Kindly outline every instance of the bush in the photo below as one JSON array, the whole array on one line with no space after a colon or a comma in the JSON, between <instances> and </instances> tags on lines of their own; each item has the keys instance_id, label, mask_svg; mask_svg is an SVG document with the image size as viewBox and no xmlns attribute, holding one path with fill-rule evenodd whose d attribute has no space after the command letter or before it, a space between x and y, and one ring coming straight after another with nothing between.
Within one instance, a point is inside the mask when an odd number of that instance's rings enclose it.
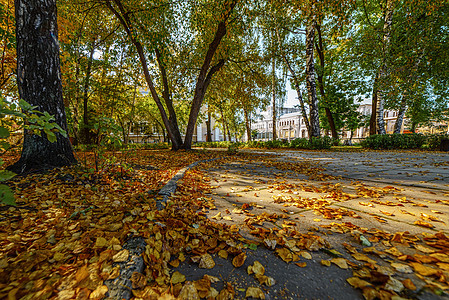
<instances>
[{"instance_id":1,"label":"bush","mask_svg":"<svg viewBox=\"0 0 449 300\"><path fill-rule=\"evenodd\" d=\"M221 141L219 142L200 142L195 144L195 146L199 147L208 148L227 148L234 144L240 145L239 144L241 143L236 143L229 141Z\"/></svg>"},{"instance_id":2,"label":"bush","mask_svg":"<svg viewBox=\"0 0 449 300\"><path fill-rule=\"evenodd\" d=\"M444 139L449 139L449 134L430 134L432 135L427 135L426 138L425 148L428 149L435 150L439 150L441 142Z\"/></svg>"},{"instance_id":3,"label":"bush","mask_svg":"<svg viewBox=\"0 0 449 300\"><path fill-rule=\"evenodd\" d=\"M367 148L379 150L382 149L386 150L397 149L418 149L422 147L426 140L425 136L421 134L396 134L376 135L372 135L367 138L361 143L362 147Z\"/></svg>"},{"instance_id":4,"label":"bush","mask_svg":"<svg viewBox=\"0 0 449 300\"><path fill-rule=\"evenodd\" d=\"M292 148L305 149L309 149L309 140L305 138L298 138L291 141L290 146Z\"/></svg>"},{"instance_id":5,"label":"bush","mask_svg":"<svg viewBox=\"0 0 449 300\"><path fill-rule=\"evenodd\" d=\"M330 137L326 136L322 137L312 137L309 141L310 148L308 149L313 149L317 150L322 149L329 149L332 147L333 141Z\"/></svg>"}]
</instances>

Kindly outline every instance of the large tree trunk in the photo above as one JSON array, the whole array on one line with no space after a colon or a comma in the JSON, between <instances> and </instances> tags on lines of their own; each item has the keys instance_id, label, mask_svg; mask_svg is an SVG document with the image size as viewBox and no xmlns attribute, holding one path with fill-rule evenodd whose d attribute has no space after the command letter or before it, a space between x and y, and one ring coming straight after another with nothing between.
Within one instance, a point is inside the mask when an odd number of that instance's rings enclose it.
<instances>
[{"instance_id":1,"label":"large tree trunk","mask_svg":"<svg viewBox=\"0 0 449 300\"><path fill-rule=\"evenodd\" d=\"M380 67L379 82L377 92L377 133L380 134L386 134L384 118L384 91L385 82L387 77L387 61L389 53L390 42L391 36L391 27L393 15L393 0L387 0L386 7L384 14L383 39L382 41L383 51L382 63Z\"/></svg>"},{"instance_id":2,"label":"large tree trunk","mask_svg":"<svg viewBox=\"0 0 449 300\"><path fill-rule=\"evenodd\" d=\"M59 51L56 4L55 0L15 0L16 26L17 54L17 80L20 97L42 112L47 112L55 117L55 122L67 132L67 126L62 91ZM29 131L25 131L24 137L23 148L20 159L9 169L17 173L21 173L33 170L39 170L70 165L76 162L69 139L57 133L57 141L52 143L47 139L45 133L40 136L33 134Z\"/></svg>"},{"instance_id":3,"label":"large tree trunk","mask_svg":"<svg viewBox=\"0 0 449 300\"><path fill-rule=\"evenodd\" d=\"M320 126L319 121L318 102L316 92L315 74L314 57L314 45L315 25L316 21L314 16L311 16L306 31L306 78L307 82L308 98L310 113L310 127L309 138L314 137L320 137Z\"/></svg>"},{"instance_id":4,"label":"large tree trunk","mask_svg":"<svg viewBox=\"0 0 449 300\"><path fill-rule=\"evenodd\" d=\"M206 55L197 80L188 122L183 148L187 150L191 150L192 139L198 116L204 97L213 75L221 69L225 62L222 58L218 63L210 67L213 58L221 41L227 32L226 28L228 20L234 8L239 0L225 1L226 5L225 10L221 16L221 19L216 30L213 41L209 45Z\"/></svg>"},{"instance_id":5,"label":"large tree trunk","mask_svg":"<svg viewBox=\"0 0 449 300\"><path fill-rule=\"evenodd\" d=\"M321 30L321 26L317 24L318 41L315 45L320 62L321 72L317 73L317 77L320 93L322 98L322 102L324 105L326 115L331 131L333 140L338 140L338 134L336 129L334 120L333 115L331 111L328 106L324 86L324 69L325 65L324 58L324 48L322 40Z\"/></svg>"}]
</instances>

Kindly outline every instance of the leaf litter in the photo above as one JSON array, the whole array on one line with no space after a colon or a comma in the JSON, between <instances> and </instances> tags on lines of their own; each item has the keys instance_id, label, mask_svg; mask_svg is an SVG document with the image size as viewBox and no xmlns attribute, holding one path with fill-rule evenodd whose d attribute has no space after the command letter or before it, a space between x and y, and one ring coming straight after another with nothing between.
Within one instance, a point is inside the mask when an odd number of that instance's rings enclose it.
<instances>
[{"instance_id":1,"label":"leaf litter","mask_svg":"<svg viewBox=\"0 0 449 300\"><path fill-rule=\"evenodd\" d=\"M395 202L378 200L388 194L400 194L395 187L375 188L356 183L356 194L345 192L335 176L326 175L323 168L309 162L291 164L259 157L266 167L306 175L309 183L290 185L279 180L272 182L271 189L292 191L292 196L272 196L273 203L313 210L331 223L320 225L322 230L299 231L294 218L287 214L265 212L258 215L250 212L255 205L241 206L241 213L247 216L244 223L253 239L244 238L239 232L242 225L220 223L224 212L215 213L212 220L207 218L207 212L217 209L211 196L213 188L205 171L218 163L204 163L186 173L177 191L170 199L162 211L154 209L158 190L181 168L196 160L208 158L213 154L191 153L174 154L167 151L154 151L125 158L128 165L158 166L154 168L133 168L117 163L97 172L88 172L78 167L60 169L43 175L31 175L12 182L16 190L18 207L1 211L0 298L17 299L51 298L66 299L102 299L108 292L103 280L118 278L120 271L113 263L126 261L129 256L128 250L121 247L128 237L138 235L144 237L147 244L143 256L146 267L144 273L132 273L133 294L136 299L173 299L177 297L184 299L234 299L237 290L227 281L219 292L213 286L221 279L206 275L197 281L190 281L174 268L188 260L205 269L216 268L215 256L231 260L234 268L241 268L246 260L248 247L264 246L272 250L284 261L305 269L309 267L302 259L311 260L314 252L322 250L335 258L320 261L324 268L334 264L340 268L352 270L353 276L346 280L352 286L360 290L366 299L404 297L412 297L418 289L429 288L440 294L449 289L449 237L444 232L426 233L417 236L406 232L391 234L378 229L361 228L347 221L341 222L344 218L360 218L356 212L348 209L329 207L334 203L363 197L378 205L395 206ZM265 275L267 269L257 261L247 267L247 273L259 281L261 287L249 287L244 291L246 297L265 299L264 286L269 287L276 284L274 278ZM346 243L347 255L343 255L332 247L325 236L330 233L352 235L352 245ZM319 198L302 198L294 194L294 190L324 194ZM435 216L421 214L418 225L429 222L441 222ZM361 241L363 235L374 245L367 248ZM220 164L225 164L236 158L221 157ZM246 163L251 159L239 154L240 163ZM254 188L246 186L247 192L253 192Z\"/></svg>"}]
</instances>

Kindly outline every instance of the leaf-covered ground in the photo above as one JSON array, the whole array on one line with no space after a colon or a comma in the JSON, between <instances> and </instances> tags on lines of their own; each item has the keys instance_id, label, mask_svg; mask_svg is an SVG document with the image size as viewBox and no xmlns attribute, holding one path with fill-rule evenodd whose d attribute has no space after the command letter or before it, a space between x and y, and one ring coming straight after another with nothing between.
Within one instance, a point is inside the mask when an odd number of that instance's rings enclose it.
<instances>
[{"instance_id":1,"label":"leaf-covered ground","mask_svg":"<svg viewBox=\"0 0 449 300\"><path fill-rule=\"evenodd\" d=\"M133 254L122 246L132 237L143 236L144 246L142 255L145 266L144 272L131 274L132 294L136 299L179 298L183 299L284 298L301 298L311 294L302 293L288 282L296 280L281 272L285 268L294 268L297 275L336 274L347 285L356 289L352 297L371 299L391 299L429 297L447 297L449 270L449 236L441 206L449 204L449 195L440 195L432 201L424 202L410 197L406 190L390 185L368 184L364 182L348 183L340 177L329 175L320 164L307 160L295 162L280 160L274 155L240 154L232 156L222 152L132 151L107 155L95 164L93 153L77 153L81 165L17 178L9 184L15 188L18 207L0 206L0 298L19 299L101 299L108 295L108 287L105 282L119 277L123 267ZM181 169L197 161L205 161L187 172L163 210L157 210L158 191ZM413 230L396 230L395 213L412 218L404 224ZM240 276L236 281L230 272Z\"/></svg>"}]
</instances>

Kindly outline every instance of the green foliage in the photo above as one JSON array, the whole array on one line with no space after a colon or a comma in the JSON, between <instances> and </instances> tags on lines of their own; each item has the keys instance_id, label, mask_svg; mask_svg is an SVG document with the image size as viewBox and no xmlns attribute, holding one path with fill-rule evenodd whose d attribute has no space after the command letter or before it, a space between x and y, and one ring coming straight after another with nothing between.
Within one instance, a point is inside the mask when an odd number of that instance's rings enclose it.
<instances>
[{"instance_id":1,"label":"green foliage","mask_svg":"<svg viewBox=\"0 0 449 300\"><path fill-rule=\"evenodd\" d=\"M386 150L397 149L418 149L422 147L426 140L425 136L421 134L390 134L386 135L374 135L370 136L364 140L361 144L364 148L368 148L378 150L382 149Z\"/></svg>"},{"instance_id":2,"label":"green foliage","mask_svg":"<svg viewBox=\"0 0 449 300\"><path fill-rule=\"evenodd\" d=\"M201 142L196 144L197 147L210 148L227 148L235 144L239 147L239 143L236 143L228 141L221 141L219 142Z\"/></svg>"},{"instance_id":3,"label":"green foliage","mask_svg":"<svg viewBox=\"0 0 449 300\"><path fill-rule=\"evenodd\" d=\"M54 122L55 118L47 112L42 113L33 106L23 100L19 100L18 104L11 103L0 97L0 147L1 155L11 148L11 145L8 139L11 135L11 130L18 131L25 129L32 133L40 136L44 133L49 141L53 143L57 141L56 132L66 137L68 137L66 133L59 125ZM15 205L14 194L8 186L2 184L0 187L0 203L11 205ZM6 170L0 170L0 182L6 181L14 177L16 174ZM0 167L4 162L0 157Z\"/></svg>"},{"instance_id":4,"label":"green foliage","mask_svg":"<svg viewBox=\"0 0 449 300\"><path fill-rule=\"evenodd\" d=\"M319 150L322 149L329 149L332 147L333 141L329 136L324 136L322 137L311 137L311 139L309 141L309 149Z\"/></svg>"},{"instance_id":5,"label":"green foliage","mask_svg":"<svg viewBox=\"0 0 449 300\"><path fill-rule=\"evenodd\" d=\"M292 140L290 144L292 148L305 149L309 149L309 140L305 138L299 138Z\"/></svg>"},{"instance_id":6,"label":"green foliage","mask_svg":"<svg viewBox=\"0 0 449 300\"><path fill-rule=\"evenodd\" d=\"M423 148L433 150L439 150L440 145L442 140L445 139L449 139L449 134L432 134L426 136L426 142L423 146Z\"/></svg>"}]
</instances>

